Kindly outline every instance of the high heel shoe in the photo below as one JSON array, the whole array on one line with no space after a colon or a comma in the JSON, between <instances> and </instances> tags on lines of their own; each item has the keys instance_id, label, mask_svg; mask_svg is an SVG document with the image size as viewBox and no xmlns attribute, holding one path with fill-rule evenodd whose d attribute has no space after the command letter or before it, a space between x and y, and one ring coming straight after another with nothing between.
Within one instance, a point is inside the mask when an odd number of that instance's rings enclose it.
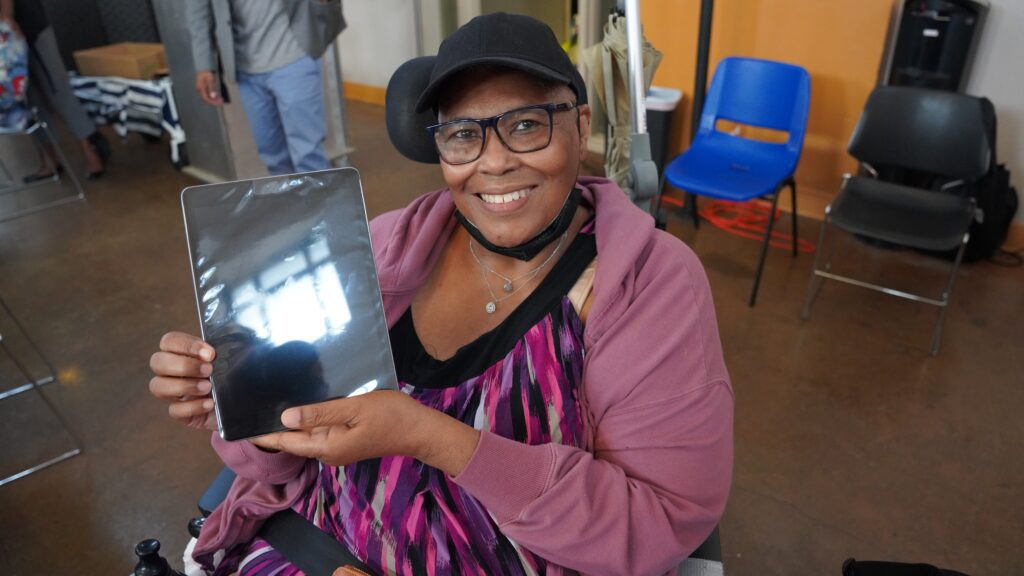
<instances>
[{"instance_id":1,"label":"high heel shoe","mask_svg":"<svg viewBox=\"0 0 1024 576\"><path fill-rule=\"evenodd\" d=\"M56 175L62 174L64 170L62 166L58 165L55 170L53 170L47 173L37 173L24 176L22 180L24 184L29 184L40 181L51 179Z\"/></svg>"},{"instance_id":2,"label":"high heel shoe","mask_svg":"<svg viewBox=\"0 0 1024 576\"><path fill-rule=\"evenodd\" d=\"M87 140L105 165L111 156L112 152L111 146L108 139L101 133L97 130L88 136Z\"/></svg>"}]
</instances>

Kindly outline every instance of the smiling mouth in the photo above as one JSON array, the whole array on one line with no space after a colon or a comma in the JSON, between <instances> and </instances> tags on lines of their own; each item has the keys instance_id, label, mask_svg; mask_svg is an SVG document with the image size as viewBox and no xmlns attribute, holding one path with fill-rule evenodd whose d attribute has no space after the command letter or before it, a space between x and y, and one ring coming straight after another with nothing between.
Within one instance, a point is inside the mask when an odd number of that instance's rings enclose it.
<instances>
[{"instance_id":1,"label":"smiling mouth","mask_svg":"<svg viewBox=\"0 0 1024 576\"><path fill-rule=\"evenodd\" d=\"M482 193L477 195L486 203L491 204L504 204L514 202L528 196L529 192L532 188L522 188L524 189L517 190L502 194L486 194Z\"/></svg>"}]
</instances>

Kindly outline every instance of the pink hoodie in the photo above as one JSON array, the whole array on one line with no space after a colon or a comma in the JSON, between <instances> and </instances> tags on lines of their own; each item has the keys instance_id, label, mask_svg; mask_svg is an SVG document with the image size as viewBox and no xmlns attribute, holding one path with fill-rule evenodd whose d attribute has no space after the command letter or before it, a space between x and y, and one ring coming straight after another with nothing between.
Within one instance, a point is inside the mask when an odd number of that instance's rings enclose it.
<instances>
[{"instance_id":1,"label":"pink hoodie","mask_svg":"<svg viewBox=\"0 0 1024 576\"><path fill-rule=\"evenodd\" d=\"M656 229L650 216L634 206L615 184L602 178L580 178L584 201L594 209L598 259L593 298L584 333L586 352L581 394L587 429L587 450L553 444L529 446L484 431L469 464L454 480L487 508L509 538L564 569L549 565L548 574L667 574L705 540L722 516L730 487L733 457L732 434L733 396L723 358L709 285L696 255L677 238ZM224 442L214 433L212 445L238 476L225 502L209 518L196 549L196 558L252 537L262 519L296 501L316 475L318 464L289 455L263 453L247 442ZM404 209L373 219L371 232L387 320L392 326L408 307L437 260L455 224L452 198L444 189L421 197Z\"/></svg>"}]
</instances>

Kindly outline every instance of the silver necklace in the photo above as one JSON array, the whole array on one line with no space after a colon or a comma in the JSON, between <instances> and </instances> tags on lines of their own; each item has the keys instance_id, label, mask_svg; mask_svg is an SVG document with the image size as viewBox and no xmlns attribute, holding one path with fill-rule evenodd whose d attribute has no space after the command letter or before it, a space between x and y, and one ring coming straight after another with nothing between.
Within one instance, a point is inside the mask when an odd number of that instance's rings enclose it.
<instances>
[{"instance_id":1,"label":"silver necklace","mask_svg":"<svg viewBox=\"0 0 1024 576\"><path fill-rule=\"evenodd\" d=\"M555 256L560 250L567 236L567 232L564 232L552 253L536 268L513 279L507 277L490 268L480 260L475 251L472 237L469 242L469 248L472 256L480 268L481 275L491 299L485 304L485 311L489 314L495 313L497 309L497 304L509 298L524 287L531 281L538 276L540 272ZM504 280L503 289L506 293L501 298L497 298L491 287L487 274L488 272L495 275ZM513 288L513 283L523 279L526 280L517 287Z\"/></svg>"},{"instance_id":2,"label":"silver necklace","mask_svg":"<svg viewBox=\"0 0 1024 576\"><path fill-rule=\"evenodd\" d=\"M505 293L512 293L514 290L514 284L524 278L536 276L540 269L542 269L554 256L558 252L565 237L565 234L563 234L556 248L539 267L514 278L510 278L487 266L476 254L472 237L470 240L470 244L469 248L474 259L481 268L503 280L502 288Z\"/></svg>"}]
</instances>

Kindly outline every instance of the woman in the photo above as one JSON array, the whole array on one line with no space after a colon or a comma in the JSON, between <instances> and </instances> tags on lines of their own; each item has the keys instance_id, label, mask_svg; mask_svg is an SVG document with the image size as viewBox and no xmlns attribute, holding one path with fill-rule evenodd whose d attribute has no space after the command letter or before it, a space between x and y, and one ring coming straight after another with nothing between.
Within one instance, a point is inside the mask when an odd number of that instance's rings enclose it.
<instances>
[{"instance_id":1,"label":"woman","mask_svg":"<svg viewBox=\"0 0 1024 576\"><path fill-rule=\"evenodd\" d=\"M104 165L111 153L110 144L98 130L73 93L57 44L56 37L40 0L0 0L0 19L10 25L18 35L24 37L30 47L29 67L32 81L29 100L37 102L44 97L49 106L60 114L69 130L78 141L85 161L87 179L91 180L101 177L105 171ZM37 134L37 141L45 155L40 154L40 166L37 172L24 177L24 182L29 183L52 178L55 170L59 173L63 168L59 163L51 144ZM45 108L40 108L40 113L45 119L48 115Z\"/></svg>"},{"instance_id":2,"label":"woman","mask_svg":"<svg viewBox=\"0 0 1024 576\"><path fill-rule=\"evenodd\" d=\"M205 527L195 556L208 561L216 548L228 549L216 573L294 570L265 543L251 538L260 517L289 506L338 539L375 572L411 574L661 574L673 569L713 530L725 507L732 466L732 394L722 356L708 283L696 258L680 241L663 232L609 180L579 177L591 117L582 80L546 25L526 17L494 13L474 19L443 42L418 108L438 110L438 125L431 128L448 188L420 197L407 208L375 218L370 227L401 389L286 410L281 421L294 431L231 444L214 435L213 446L240 477ZM213 427L208 381L214 349L194 337L171 332L152 359L152 393L170 402L170 415L197 427Z\"/></svg>"}]
</instances>

